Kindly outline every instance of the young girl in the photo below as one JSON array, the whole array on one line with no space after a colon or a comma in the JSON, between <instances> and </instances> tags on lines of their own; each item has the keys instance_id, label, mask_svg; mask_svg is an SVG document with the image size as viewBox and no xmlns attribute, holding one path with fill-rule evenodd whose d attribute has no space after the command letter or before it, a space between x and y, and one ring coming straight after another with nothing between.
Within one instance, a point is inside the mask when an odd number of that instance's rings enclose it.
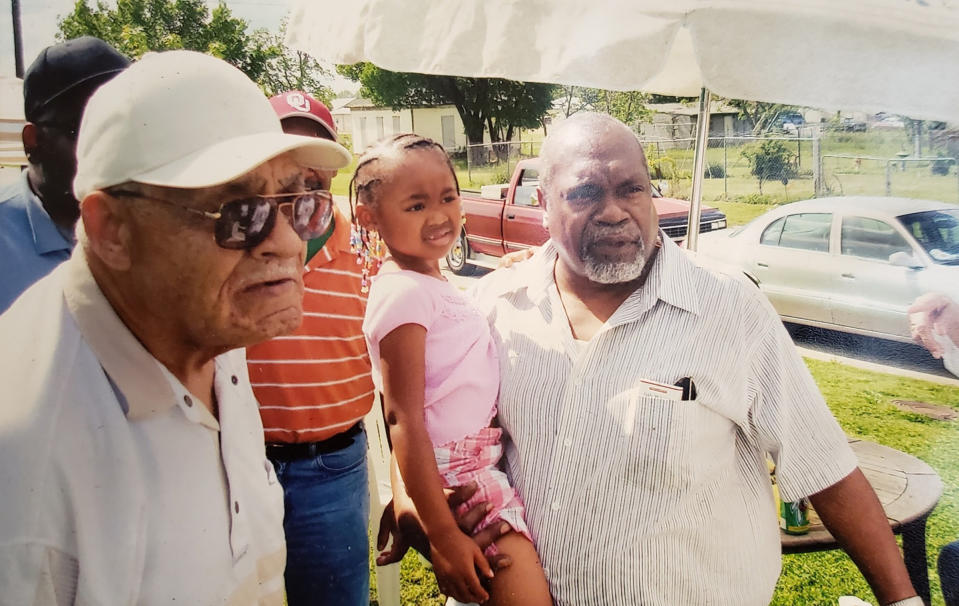
<instances>
[{"instance_id":1,"label":"young girl","mask_svg":"<svg viewBox=\"0 0 959 606\"><path fill-rule=\"evenodd\" d=\"M384 394L385 414L400 475L421 519L431 546L431 560L442 592L461 601L500 604L551 604L547 583L523 517L523 506L497 464L501 456L500 429L489 426L496 412L499 378L497 355L485 317L440 274L439 262L458 239L463 215L456 176L444 149L432 140L410 133L383 141L360 158L351 186L357 199L356 219L366 234L360 247L368 265L378 248L376 231L389 252L371 286L364 326L377 386ZM481 550L456 524L442 489L475 481L480 490L462 507L463 512L482 500L493 504L479 528L506 521L513 530L496 541L491 552L508 554L513 563L494 576ZM482 586L476 569L489 579L489 594Z\"/></svg>"}]
</instances>

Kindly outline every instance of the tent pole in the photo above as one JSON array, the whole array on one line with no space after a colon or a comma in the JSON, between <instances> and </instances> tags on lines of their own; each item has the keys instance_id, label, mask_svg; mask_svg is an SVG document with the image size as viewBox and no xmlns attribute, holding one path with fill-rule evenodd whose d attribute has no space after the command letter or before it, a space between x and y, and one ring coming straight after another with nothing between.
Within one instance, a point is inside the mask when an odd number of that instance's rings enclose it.
<instances>
[{"instance_id":1,"label":"tent pole","mask_svg":"<svg viewBox=\"0 0 959 606\"><path fill-rule=\"evenodd\" d=\"M24 74L23 57L23 40L21 30L20 0L11 0L12 34L14 51L15 71L16 78L23 78Z\"/></svg>"},{"instance_id":2,"label":"tent pole","mask_svg":"<svg viewBox=\"0 0 959 606\"><path fill-rule=\"evenodd\" d=\"M697 127L694 161L692 177L692 188L688 224L688 231L686 241L686 248L693 251L697 251L700 223L702 188L705 166L705 160L708 144L711 93L705 87L701 89Z\"/></svg>"}]
</instances>

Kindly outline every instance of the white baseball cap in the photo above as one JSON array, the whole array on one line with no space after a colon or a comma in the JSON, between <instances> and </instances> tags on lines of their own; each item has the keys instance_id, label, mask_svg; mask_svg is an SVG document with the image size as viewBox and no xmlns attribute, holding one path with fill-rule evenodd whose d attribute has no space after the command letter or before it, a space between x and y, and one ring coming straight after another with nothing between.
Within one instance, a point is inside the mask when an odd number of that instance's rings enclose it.
<instances>
[{"instance_id":1,"label":"white baseball cap","mask_svg":"<svg viewBox=\"0 0 959 606\"><path fill-rule=\"evenodd\" d=\"M352 156L344 147L330 140L285 134L270 103L257 86L241 71L222 60L196 52L179 50L148 54L95 92L86 106L77 141L77 173L73 184L75 197L80 200L92 191L131 181L174 188L203 188L229 182L282 153L292 151L297 162L310 168L339 169L349 164Z\"/></svg>"}]
</instances>

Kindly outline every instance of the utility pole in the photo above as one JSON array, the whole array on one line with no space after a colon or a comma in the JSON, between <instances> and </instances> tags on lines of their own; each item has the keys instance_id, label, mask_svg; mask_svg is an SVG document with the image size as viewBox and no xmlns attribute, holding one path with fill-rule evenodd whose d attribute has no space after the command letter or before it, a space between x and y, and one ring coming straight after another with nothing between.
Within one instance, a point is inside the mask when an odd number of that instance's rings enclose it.
<instances>
[{"instance_id":1,"label":"utility pole","mask_svg":"<svg viewBox=\"0 0 959 606\"><path fill-rule=\"evenodd\" d=\"M23 78L24 73L23 58L23 51L20 16L20 0L11 0L13 40L14 44L15 72L16 77Z\"/></svg>"}]
</instances>

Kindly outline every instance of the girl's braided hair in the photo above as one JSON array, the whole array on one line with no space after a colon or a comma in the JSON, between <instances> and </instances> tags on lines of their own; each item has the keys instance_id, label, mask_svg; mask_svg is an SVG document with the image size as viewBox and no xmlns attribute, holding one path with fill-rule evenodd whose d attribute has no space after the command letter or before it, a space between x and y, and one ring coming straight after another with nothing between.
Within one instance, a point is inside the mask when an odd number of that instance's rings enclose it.
<instances>
[{"instance_id":1,"label":"girl's braided hair","mask_svg":"<svg viewBox=\"0 0 959 606\"><path fill-rule=\"evenodd\" d=\"M355 204L375 205L374 189L384 181L380 172L376 170L376 162L388 156L411 150L428 149L435 149L442 154L453 177L457 192L459 195L459 186L457 177L451 161L444 147L430 138L412 133L405 133L396 135L378 142L371 147L361 156L349 185L349 197L351 213L355 215Z\"/></svg>"}]
</instances>

